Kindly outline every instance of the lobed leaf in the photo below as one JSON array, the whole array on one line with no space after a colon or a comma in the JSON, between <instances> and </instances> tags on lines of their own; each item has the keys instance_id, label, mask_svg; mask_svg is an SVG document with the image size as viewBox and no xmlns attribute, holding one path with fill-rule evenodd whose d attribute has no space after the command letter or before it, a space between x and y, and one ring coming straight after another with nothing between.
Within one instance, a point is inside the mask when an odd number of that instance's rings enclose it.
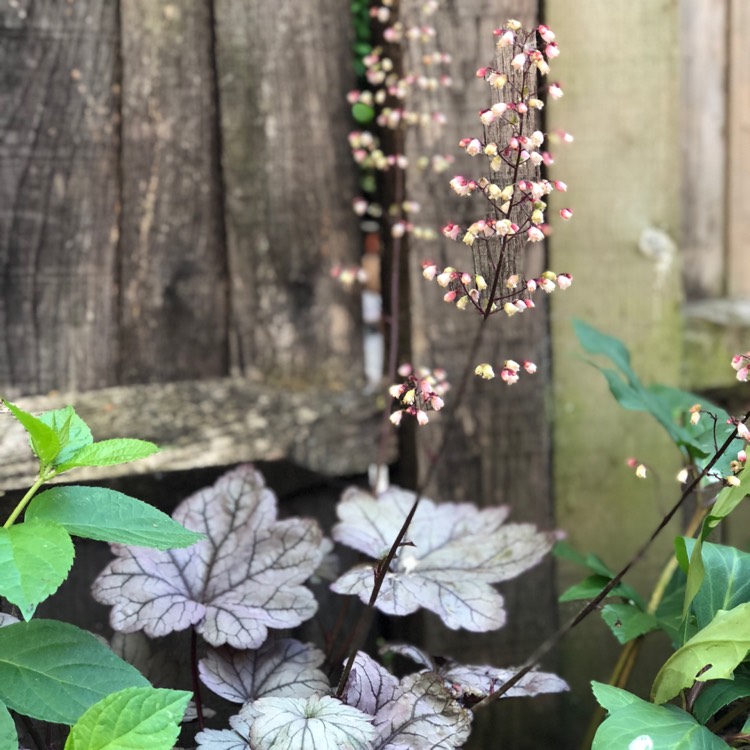
<instances>
[{"instance_id":1,"label":"lobed leaf","mask_svg":"<svg viewBox=\"0 0 750 750\"><path fill-rule=\"evenodd\" d=\"M78 450L66 461L57 465L58 474L75 467L110 466L126 463L145 458L156 453L159 449L155 444L143 440L124 438L117 438L92 443L84 446Z\"/></svg>"},{"instance_id":2,"label":"lobed leaf","mask_svg":"<svg viewBox=\"0 0 750 750\"><path fill-rule=\"evenodd\" d=\"M209 649L207 655L199 663L199 675L203 684L216 694L231 702L244 703L268 696L306 698L316 693L327 693L330 689L329 681L319 668L326 657L322 652L309 644L305 644L293 639L267 640L259 649L238 651L227 647Z\"/></svg>"},{"instance_id":3,"label":"lobed leaf","mask_svg":"<svg viewBox=\"0 0 750 750\"><path fill-rule=\"evenodd\" d=\"M266 640L268 628L292 628L313 616L317 607L313 594L302 585L315 571L322 557L322 535L317 523L308 519L276 520L276 499L252 466L242 466L222 476L214 486L200 491L182 502L173 514L173 518L187 528L207 536L188 550L161 551L113 545L116 557L95 580L92 589L96 601L112 606L110 620L113 628L123 632L142 630L150 637L156 637L194 625L208 643L214 646L229 645L235 648L257 648Z\"/></svg>"},{"instance_id":4,"label":"lobed leaf","mask_svg":"<svg viewBox=\"0 0 750 750\"><path fill-rule=\"evenodd\" d=\"M9 708L36 719L72 725L92 705L111 693L126 687L148 686L148 682L132 667L117 657L93 635L67 623L42 619L24 623L17 623L0 628L0 700Z\"/></svg>"},{"instance_id":5,"label":"lobed leaf","mask_svg":"<svg viewBox=\"0 0 750 750\"><path fill-rule=\"evenodd\" d=\"M36 417L24 411L15 405L3 399L2 402L16 419L24 428L29 436L30 443L33 451L43 465L49 465L54 461L60 450L61 446L57 435L53 429L41 419Z\"/></svg>"},{"instance_id":6,"label":"lobed leaf","mask_svg":"<svg viewBox=\"0 0 750 750\"><path fill-rule=\"evenodd\" d=\"M344 748L351 750L371 750L376 731L372 725L372 718L332 697L314 695L305 699L288 697L264 697L252 703L253 720L250 726L250 742L253 750L340 750Z\"/></svg>"},{"instance_id":7,"label":"lobed leaf","mask_svg":"<svg viewBox=\"0 0 750 750\"><path fill-rule=\"evenodd\" d=\"M422 607L436 613L449 628L480 632L500 628L505 622L503 599L491 585L514 577L537 564L552 546L554 535L540 532L528 524L503 524L508 512L503 508L478 509L471 504L435 503L423 497L414 516L408 535L408 544L403 546L385 577L375 606L383 612L396 615L409 614ZM416 497L413 493L392 486L377 499L357 488L346 490L338 507L340 522L333 529L333 539L376 558L384 556L395 538ZM355 567L337 579L331 587L335 593L356 595L366 603L371 595L374 565L366 564Z\"/></svg>"},{"instance_id":8,"label":"lobed leaf","mask_svg":"<svg viewBox=\"0 0 750 750\"><path fill-rule=\"evenodd\" d=\"M207 750L250 750L250 722L241 714L229 717L231 729L223 730L206 729L196 734L197 747Z\"/></svg>"},{"instance_id":9,"label":"lobed leaf","mask_svg":"<svg viewBox=\"0 0 750 750\"><path fill-rule=\"evenodd\" d=\"M17 523L7 528L0 528L0 595L17 606L25 620L29 620L38 605L56 591L68 575L74 559L74 548L69 535L63 527L53 522L32 519L22 523Z\"/></svg>"},{"instance_id":10,"label":"lobed leaf","mask_svg":"<svg viewBox=\"0 0 750 750\"><path fill-rule=\"evenodd\" d=\"M145 687L131 687L110 694L89 708L72 728L65 745L65 750L131 750L135 748L148 748L152 750L171 750L181 729L179 725L191 696L189 692Z\"/></svg>"},{"instance_id":11,"label":"lobed leaf","mask_svg":"<svg viewBox=\"0 0 750 750\"><path fill-rule=\"evenodd\" d=\"M750 648L750 603L744 603L728 611L719 610L713 620L689 640L666 661L655 678L652 688L652 700L656 703L663 703L677 695L683 689L692 686L696 680L703 682L713 679L725 678L730 679L737 665L744 660Z\"/></svg>"},{"instance_id":12,"label":"lobed leaf","mask_svg":"<svg viewBox=\"0 0 750 750\"><path fill-rule=\"evenodd\" d=\"M642 700L624 690L594 682L594 692L601 705L608 709L609 715L597 730L591 750L657 750L664 748L675 750L726 750L726 743L697 722L692 716L673 705L655 705Z\"/></svg>"},{"instance_id":13,"label":"lobed leaf","mask_svg":"<svg viewBox=\"0 0 750 750\"><path fill-rule=\"evenodd\" d=\"M201 534L188 530L161 511L137 499L116 491L100 487L74 486L59 486L43 491L33 499L26 513L26 518L55 522L66 529L69 534L89 539L162 549L188 547L205 537Z\"/></svg>"},{"instance_id":14,"label":"lobed leaf","mask_svg":"<svg viewBox=\"0 0 750 750\"><path fill-rule=\"evenodd\" d=\"M374 717L378 712L388 701L392 700L399 686L399 680L363 651L358 651L353 664L343 697L344 701L349 705L360 710Z\"/></svg>"}]
</instances>

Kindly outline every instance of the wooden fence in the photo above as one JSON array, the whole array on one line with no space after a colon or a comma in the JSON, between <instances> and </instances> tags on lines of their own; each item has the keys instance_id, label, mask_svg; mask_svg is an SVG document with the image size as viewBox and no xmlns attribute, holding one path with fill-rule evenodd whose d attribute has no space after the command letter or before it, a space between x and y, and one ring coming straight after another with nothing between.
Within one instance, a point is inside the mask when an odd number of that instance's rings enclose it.
<instances>
[{"instance_id":1,"label":"wooden fence","mask_svg":"<svg viewBox=\"0 0 750 750\"><path fill-rule=\"evenodd\" d=\"M0 389L34 411L72 399L100 437L122 433L155 440L166 447L159 457L133 468L146 474L282 458L335 477L363 473L376 454L379 397L364 388L359 300L329 278L330 265L358 263L361 238L350 204L358 183L345 138L351 124L344 96L353 85L348 4L342 0L118 0L10 0L0 11ZM701 388L727 385L732 377L717 375L731 349L750 349L739 298L749 294L741 184L747 169L748 86L739 64L744 0L577 0L545 0L545 20L557 31L563 55L554 68L566 97L547 110L546 130L571 130L577 142L559 153L554 175L568 183L575 221L560 227L531 265L573 273L575 286L527 315L499 322L486 342L486 360L531 359L541 364L536 376L511 388L475 381L429 493L433 498L512 504L512 519L563 528L578 548L600 552L614 566L656 525L678 457L645 418L617 411L597 373L580 360L569 321L577 315L626 340L643 379ZM617 648L599 623L591 623L543 666L562 672L575 688L571 696L507 702L478 719L471 747L577 747L591 706L587 681L606 678ZM449 118L440 152L455 153L457 139L477 133L487 91L472 73L493 57L492 29L509 17L538 23L538 3L518 0L446 0L436 22L438 45L451 53L454 88L435 101ZM510 615L506 629L483 638L445 632L429 618L409 622L430 648L500 665L518 664L558 625L557 591L581 573L549 562L503 589ZM445 306L418 274L422 253L451 262L456 246L412 247L407 326L414 361L460 374L476 321ZM408 190L424 204L420 224L461 219L466 208L446 191L447 178L410 173ZM0 490L21 487L31 471L21 439L2 422ZM440 419L430 429L402 438L400 476L413 479L441 440ZM638 483L623 463L631 453L665 469L659 491ZM668 548L668 539L633 579L645 588ZM405 142L411 160L433 143L425 132ZM418 12L418 0L400 0L403 14ZM684 294L698 305L680 315Z\"/></svg>"}]
</instances>

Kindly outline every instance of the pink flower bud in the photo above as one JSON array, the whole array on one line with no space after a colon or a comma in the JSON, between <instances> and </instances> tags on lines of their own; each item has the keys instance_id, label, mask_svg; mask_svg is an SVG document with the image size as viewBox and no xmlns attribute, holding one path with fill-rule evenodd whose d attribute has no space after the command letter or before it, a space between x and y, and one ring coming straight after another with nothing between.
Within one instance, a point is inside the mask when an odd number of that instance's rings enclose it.
<instances>
[{"instance_id":1,"label":"pink flower bud","mask_svg":"<svg viewBox=\"0 0 750 750\"><path fill-rule=\"evenodd\" d=\"M544 233L537 227L535 226L528 229L527 233L527 237L529 242L536 242L544 240Z\"/></svg>"},{"instance_id":2,"label":"pink flower bud","mask_svg":"<svg viewBox=\"0 0 750 750\"><path fill-rule=\"evenodd\" d=\"M554 43L547 44L544 51L548 59L553 59L557 58L560 54L559 48L557 44L553 42Z\"/></svg>"},{"instance_id":3,"label":"pink flower bud","mask_svg":"<svg viewBox=\"0 0 750 750\"><path fill-rule=\"evenodd\" d=\"M488 73L490 69L487 67L481 67L476 70L475 75L478 78L485 78Z\"/></svg>"},{"instance_id":4,"label":"pink flower bud","mask_svg":"<svg viewBox=\"0 0 750 750\"><path fill-rule=\"evenodd\" d=\"M557 83L553 83L548 86L548 94L554 99L558 99L562 98L564 94L562 88Z\"/></svg>"},{"instance_id":5,"label":"pink flower bud","mask_svg":"<svg viewBox=\"0 0 750 750\"><path fill-rule=\"evenodd\" d=\"M451 223L443 227L441 231L443 235L453 240L457 240L461 232L461 226Z\"/></svg>"},{"instance_id":6,"label":"pink flower bud","mask_svg":"<svg viewBox=\"0 0 750 750\"><path fill-rule=\"evenodd\" d=\"M558 286L561 290L565 290L569 288L572 284L573 279L571 275L566 273L558 274L556 281Z\"/></svg>"},{"instance_id":7,"label":"pink flower bud","mask_svg":"<svg viewBox=\"0 0 750 750\"><path fill-rule=\"evenodd\" d=\"M399 410L392 413L389 418L390 421L393 425L398 426L402 419L403 411Z\"/></svg>"},{"instance_id":8,"label":"pink flower bud","mask_svg":"<svg viewBox=\"0 0 750 750\"><path fill-rule=\"evenodd\" d=\"M524 53L520 53L514 57L511 62L511 67L517 70L521 70L524 66L526 62L526 56Z\"/></svg>"},{"instance_id":9,"label":"pink flower bud","mask_svg":"<svg viewBox=\"0 0 750 750\"><path fill-rule=\"evenodd\" d=\"M573 217L573 211L567 208L562 208L559 213L562 219L566 221Z\"/></svg>"},{"instance_id":10,"label":"pink flower bud","mask_svg":"<svg viewBox=\"0 0 750 750\"><path fill-rule=\"evenodd\" d=\"M422 426L426 425L430 421L426 412L422 410L418 410L416 413L416 418L419 425Z\"/></svg>"},{"instance_id":11,"label":"pink flower bud","mask_svg":"<svg viewBox=\"0 0 750 750\"><path fill-rule=\"evenodd\" d=\"M536 364L530 361L523 361L522 365L525 371L530 374L534 374L537 370Z\"/></svg>"},{"instance_id":12,"label":"pink flower bud","mask_svg":"<svg viewBox=\"0 0 750 750\"><path fill-rule=\"evenodd\" d=\"M541 24L537 27L537 31L544 42L550 43L554 42L556 36L549 27L543 24Z\"/></svg>"},{"instance_id":13,"label":"pink flower bud","mask_svg":"<svg viewBox=\"0 0 750 750\"><path fill-rule=\"evenodd\" d=\"M554 180L553 183L555 189L562 192L566 192L567 190L567 184L559 180Z\"/></svg>"}]
</instances>

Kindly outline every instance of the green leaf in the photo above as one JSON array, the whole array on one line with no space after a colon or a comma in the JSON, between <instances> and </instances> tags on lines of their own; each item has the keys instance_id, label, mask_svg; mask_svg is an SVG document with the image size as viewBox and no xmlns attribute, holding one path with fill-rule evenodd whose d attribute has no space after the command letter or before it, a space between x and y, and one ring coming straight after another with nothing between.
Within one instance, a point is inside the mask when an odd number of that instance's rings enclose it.
<instances>
[{"instance_id":1,"label":"green leaf","mask_svg":"<svg viewBox=\"0 0 750 750\"><path fill-rule=\"evenodd\" d=\"M151 750L171 750L181 729L179 725L191 696L190 692L143 687L130 687L109 695L88 709L72 728L65 745L65 750L132 750L136 748L147 748Z\"/></svg>"},{"instance_id":2,"label":"green leaf","mask_svg":"<svg viewBox=\"0 0 750 750\"><path fill-rule=\"evenodd\" d=\"M692 712L698 721L704 724L719 711L736 700L750 696L750 672L746 671L740 675L739 669L733 680L717 680L709 683L703 688L693 706Z\"/></svg>"},{"instance_id":3,"label":"green leaf","mask_svg":"<svg viewBox=\"0 0 750 750\"><path fill-rule=\"evenodd\" d=\"M728 611L720 610L711 622L690 639L667 660L655 678L652 688L652 700L656 703L663 703L678 695L680 691L693 685L696 680L703 682L708 680L724 678L731 679L735 668L744 660L750 648L750 603L744 603Z\"/></svg>"},{"instance_id":4,"label":"green leaf","mask_svg":"<svg viewBox=\"0 0 750 750\"><path fill-rule=\"evenodd\" d=\"M10 411L16 419L24 428L29 436L32 449L42 464L49 465L55 460L60 450L60 442L54 430L42 420L22 410L15 405L3 399L3 403Z\"/></svg>"},{"instance_id":5,"label":"green leaf","mask_svg":"<svg viewBox=\"0 0 750 750\"><path fill-rule=\"evenodd\" d=\"M49 411L40 415L39 419L54 430L60 443L60 450L54 460L54 465L58 466L72 459L74 455L84 447L93 443L93 438L89 427L77 414L72 406L67 406L60 409Z\"/></svg>"},{"instance_id":6,"label":"green leaf","mask_svg":"<svg viewBox=\"0 0 750 750\"><path fill-rule=\"evenodd\" d=\"M702 534L697 540L690 553L688 553L684 538L678 536L675 540L676 557L681 567L687 574L682 612L682 619L686 618L690 610L691 603L702 586L705 575L705 570L701 553L702 547Z\"/></svg>"},{"instance_id":7,"label":"green leaf","mask_svg":"<svg viewBox=\"0 0 750 750\"><path fill-rule=\"evenodd\" d=\"M730 610L740 604L750 601L750 554L741 551L736 548L704 542L702 546L702 560L706 573L703 582L692 603L698 627L702 628L709 624L719 610ZM692 551L696 543L695 539L683 538L682 542L688 554Z\"/></svg>"},{"instance_id":8,"label":"green leaf","mask_svg":"<svg viewBox=\"0 0 750 750\"><path fill-rule=\"evenodd\" d=\"M610 628L613 634L621 644L659 628L660 624L656 617L643 611L638 607L631 604L608 604L603 607L601 614L604 620Z\"/></svg>"},{"instance_id":9,"label":"green leaf","mask_svg":"<svg viewBox=\"0 0 750 750\"><path fill-rule=\"evenodd\" d=\"M594 689L597 699L611 713L597 730L592 746L593 750L726 750L726 743L697 722L692 716L673 705L658 706L647 702L623 690L594 682Z\"/></svg>"},{"instance_id":10,"label":"green leaf","mask_svg":"<svg viewBox=\"0 0 750 750\"><path fill-rule=\"evenodd\" d=\"M675 649L679 648L696 631L692 617L685 625L682 611L685 594L686 575L681 569L677 568L669 582L655 613L659 621L661 629L666 633Z\"/></svg>"},{"instance_id":11,"label":"green leaf","mask_svg":"<svg viewBox=\"0 0 750 750\"><path fill-rule=\"evenodd\" d=\"M187 529L159 510L141 501L119 492L99 487L67 486L51 488L35 496L26 513L26 518L54 521L73 535L97 540L165 550L180 547L187 547L202 539L203 535Z\"/></svg>"},{"instance_id":12,"label":"green leaf","mask_svg":"<svg viewBox=\"0 0 750 750\"><path fill-rule=\"evenodd\" d=\"M148 457L159 450L157 446L151 442L134 439L120 438L96 442L85 446L75 453L71 459L57 466L58 473L77 467L88 466L108 466L126 463Z\"/></svg>"},{"instance_id":13,"label":"green leaf","mask_svg":"<svg viewBox=\"0 0 750 750\"><path fill-rule=\"evenodd\" d=\"M18 606L24 619L30 620L38 604L56 591L67 576L74 560L74 548L68 532L60 525L51 521L30 520L0 529L0 595Z\"/></svg>"},{"instance_id":14,"label":"green leaf","mask_svg":"<svg viewBox=\"0 0 750 750\"><path fill-rule=\"evenodd\" d=\"M588 577L579 583L572 586L560 595L559 601L562 602L581 600L589 600L595 598L601 591L611 580L611 576L593 575ZM625 584L619 582L608 595L608 597L622 597L626 599L640 604L642 601L638 594Z\"/></svg>"},{"instance_id":15,"label":"green leaf","mask_svg":"<svg viewBox=\"0 0 750 750\"><path fill-rule=\"evenodd\" d=\"M0 703L0 748L8 748L8 750L16 750L18 747L18 738L14 721L6 707Z\"/></svg>"},{"instance_id":16,"label":"green leaf","mask_svg":"<svg viewBox=\"0 0 750 750\"><path fill-rule=\"evenodd\" d=\"M36 719L73 725L89 707L111 693L124 688L148 686L147 680L134 668L115 655L112 651L91 634L67 623L38 619L30 622L13 624L0 628L0 700L11 709Z\"/></svg>"}]
</instances>

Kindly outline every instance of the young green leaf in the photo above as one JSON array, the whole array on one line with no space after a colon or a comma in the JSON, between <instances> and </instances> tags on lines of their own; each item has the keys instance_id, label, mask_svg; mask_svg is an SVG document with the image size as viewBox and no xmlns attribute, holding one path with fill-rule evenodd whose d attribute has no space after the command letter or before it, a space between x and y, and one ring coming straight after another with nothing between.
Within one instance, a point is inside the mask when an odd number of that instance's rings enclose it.
<instances>
[{"instance_id":1,"label":"young green leaf","mask_svg":"<svg viewBox=\"0 0 750 750\"><path fill-rule=\"evenodd\" d=\"M151 750L171 750L180 730L179 725L191 696L189 692L146 687L130 687L108 695L88 709L78 720L72 728L65 745L65 750L131 750L135 748L147 748Z\"/></svg>"},{"instance_id":2,"label":"young green leaf","mask_svg":"<svg viewBox=\"0 0 750 750\"><path fill-rule=\"evenodd\" d=\"M592 683L596 697L602 706L608 709L609 717L598 727L591 750L658 750L662 748L672 750L726 750L726 743L697 722L687 713L672 705L658 706L642 700L626 691L598 683Z\"/></svg>"},{"instance_id":3,"label":"young green leaf","mask_svg":"<svg viewBox=\"0 0 750 750\"><path fill-rule=\"evenodd\" d=\"M612 576L592 575L577 584L575 584L569 588L559 596L559 601L563 602L594 599L611 580ZM608 597L622 597L642 605L642 600L638 594L626 584L620 583L612 589Z\"/></svg>"},{"instance_id":4,"label":"young green leaf","mask_svg":"<svg viewBox=\"0 0 750 750\"><path fill-rule=\"evenodd\" d=\"M601 611L602 617L609 627L613 634L622 645L633 639L659 628L659 622L656 617L631 604L624 603L606 604Z\"/></svg>"},{"instance_id":5,"label":"young green leaf","mask_svg":"<svg viewBox=\"0 0 750 750\"><path fill-rule=\"evenodd\" d=\"M92 466L108 466L126 463L145 458L155 453L159 450L157 446L151 442L135 439L119 438L95 442L81 448L68 460L57 465L58 474L75 467Z\"/></svg>"},{"instance_id":6,"label":"young green leaf","mask_svg":"<svg viewBox=\"0 0 750 750\"><path fill-rule=\"evenodd\" d=\"M744 603L728 611L719 610L713 620L688 641L667 660L655 678L652 688L652 700L656 703L663 703L678 695L680 691L693 685L696 680L703 682L708 680L724 678L731 679L735 668L744 660L750 648L750 603Z\"/></svg>"},{"instance_id":7,"label":"young green leaf","mask_svg":"<svg viewBox=\"0 0 750 750\"><path fill-rule=\"evenodd\" d=\"M32 449L42 464L47 465L51 464L57 456L61 446L57 435L54 430L40 418L35 417L9 402L3 399L3 403L28 433Z\"/></svg>"},{"instance_id":8,"label":"young green leaf","mask_svg":"<svg viewBox=\"0 0 750 750\"><path fill-rule=\"evenodd\" d=\"M46 412L40 415L39 419L54 431L59 441L60 449L54 460L54 465L58 466L70 460L80 450L94 441L90 429L83 419L77 414L72 406L67 406L62 408Z\"/></svg>"},{"instance_id":9,"label":"young green leaf","mask_svg":"<svg viewBox=\"0 0 750 750\"><path fill-rule=\"evenodd\" d=\"M13 624L0 628L0 699L8 708L36 719L73 725L89 707L111 693L126 687L148 686L147 680L131 666L122 660L91 634L67 623L40 619L29 622Z\"/></svg>"},{"instance_id":10,"label":"young green leaf","mask_svg":"<svg viewBox=\"0 0 750 750\"><path fill-rule=\"evenodd\" d=\"M743 673L738 670L733 680L718 680L710 682L703 688L693 706L692 711L697 720L704 724L719 711L734 701L750 696L750 671L746 667Z\"/></svg>"},{"instance_id":11,"label":"young green leaf","mask_svg":"<svg viewBox=\"0 0 750 750\"><path fill-rule=\"evenodd\" d=\"M139 500L113 490L97 487L67 486L50 488L36 496L27 510L26 518L53 521L65 528L69 534L81 537L142 547L149 547L163 550L189 546L204 538L202 534L190 531L159 510Z\"/></svg>"},{"instance_id":12,"label":"young green leaf","mask_svg":"<svg viewBox=\"0 0 750 750\"><path fill-rule=\"evenodd\" d=\"M38 604L55 592L67 576L73 563L74 549L69 535L62 526L51 521L29 520L23 523L17 523L8 528L0 528L0 595L18 606L24 619L30 620Z\"/></svg>"},{"instance_id":13,"label":"young green leaf","mask_svg":"<svg viewBox=\"0 0 750 750\"><path fill-rule=\"evenodd\" d=\"M6 707L0 702L0 748L6 748L13 750L18 747L18 738L14 721Z\"/></svg>"}]
</instances>

